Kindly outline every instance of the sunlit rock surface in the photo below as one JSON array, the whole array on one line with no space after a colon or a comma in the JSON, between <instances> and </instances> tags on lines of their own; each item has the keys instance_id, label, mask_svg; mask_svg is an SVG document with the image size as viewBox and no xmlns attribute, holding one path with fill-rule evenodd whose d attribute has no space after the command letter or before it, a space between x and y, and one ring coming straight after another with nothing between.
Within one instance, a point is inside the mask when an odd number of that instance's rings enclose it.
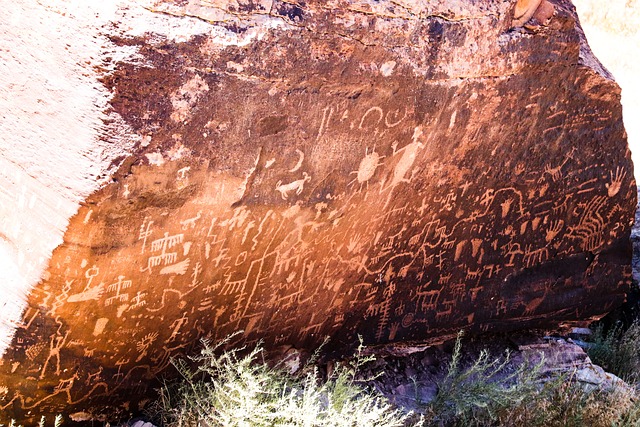
<instances>
[{"instance_id":1,"label":"sunlit rock surface","mask_svg":"<svg viewBox=\"0 0 640 427\"><path fill-rule=\"evenodd\" d=\"M106 184L85 199L29 298L23 319L0 365L0 407L4 418L28 420L62 412L80 419L138 411L153 393L153 378L167 370L171 357L193 352L202 336L215 340L242 329L233 343L264 341L267 348L286 346L314 349L329 335L327 350L339 355L352 349L360 334L368 346L416 341L436 343L465 328L472 333L539 327L550 328L596 318L622 302L631 277L629 235L636 199L633 169L622 123L619 88L588 50L569 1L538 2L530 21L519 22L514 11L530 2L426 2L308 1L304 3L268 1L255 2L159 2L123 6L115 12L116 22L95 30L118 55L110 56L95 82L111 94L108 114L121 124L106 120L106 134L124 137L126 152L111 161L119 167Z\"/></svg>"}]
</instances>

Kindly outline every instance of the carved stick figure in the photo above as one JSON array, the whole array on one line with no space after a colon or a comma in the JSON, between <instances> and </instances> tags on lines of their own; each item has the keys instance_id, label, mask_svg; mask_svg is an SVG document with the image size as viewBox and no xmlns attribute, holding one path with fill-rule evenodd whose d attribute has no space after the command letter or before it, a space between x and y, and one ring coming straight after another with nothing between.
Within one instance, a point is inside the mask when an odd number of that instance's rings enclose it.
<instances>
[{"instance_id":1,"label":"carved stick figure","mask_svg":"<svg viewBox=\"0 0 640 427\"><path fill-rule=\"evenodd\" d=\"M60 376L60 351L64 346L70 332L68 330L63 337L60 333L60 328L56 331L56 335L51 337L50 346L50 352L44 364L43 368L41 372L40 379L43 379L47 368L51 358L56 357L56 375Z\"/></svg>"}]
</instances>

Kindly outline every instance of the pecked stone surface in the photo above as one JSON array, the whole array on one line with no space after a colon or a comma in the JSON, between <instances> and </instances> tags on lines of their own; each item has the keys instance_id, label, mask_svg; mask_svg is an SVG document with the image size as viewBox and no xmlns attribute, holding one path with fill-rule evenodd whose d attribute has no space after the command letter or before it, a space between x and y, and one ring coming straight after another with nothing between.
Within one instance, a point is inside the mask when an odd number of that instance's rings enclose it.
<instances>
[{"instance_id":1,"label":"pecked stone surface","mask_svg":"<svg viewBox=\"0 0 640 427\"><path fill-rule=\"evenodd\" d=\"M109 183L88 197L73 218L43 277L30 296L22 321L0 367L0 406L2 417L30 421L61 412L79 421L139 411L153 394L153 378L167 371L171 357L193 352L202 336L217 340L242 329L234 343L264 340L267 348L316 348L328 334L332 338L327 348L336 355L350 351L361 334L366 345L442 341L464 328L472 333L530 328L552 328L599 317L622 302L631 279L629 234L636 202L636 189L621 116L619 88L589 51L569 1L538 2L546 11L535 25L514 28L516 2L258 1L190 1L148 3L144 12L171 23L186 21L203 29L195 37L171 39L150 33L131 35L115 25L106 29L117 47L136 51L135 57L120 61L100 80L112 94L110 108L138 138Z\"/></svg>"}]
</instances>

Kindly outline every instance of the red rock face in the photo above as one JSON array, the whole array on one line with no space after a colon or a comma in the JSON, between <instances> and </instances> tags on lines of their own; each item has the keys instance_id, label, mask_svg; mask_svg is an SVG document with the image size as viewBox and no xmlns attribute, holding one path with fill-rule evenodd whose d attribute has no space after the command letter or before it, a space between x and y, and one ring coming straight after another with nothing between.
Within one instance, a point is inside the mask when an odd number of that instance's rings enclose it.
<instances>
[{"instance_id":1,"label":"red rock face","mask_svg":"<svg viewBox=\"0 0 640 427\"><path fill-rule=\"evenodd\" d=\"M253 3L228 11L240 21L214 24L236 33L251 31L250 19L266 15L284 25L243 46L219 47L206 35L179 44L148 37L118 41L138 47L144 59L135 64L121 63L103 82L114 94L112 106L144 139L111 183L90 197L72 220L63 245L56 250L45 278L33 293L23 322L0 368L2 416L27 420L46 414L83 412L93 416L138 410L152 393L150 380L167 369L171 357L193 352L202 336L216 340L243 329L234 344L264 340L268 349L284 345L314 349L329 335L332 353L350 352L360 334L367 345L415 341L438 342L465 328L472 333L548 327L599 317L623 301L631 275L628 237L636 202L636 188L621 118L619 89L596 64L592 69L571 5L559 1L548 25L533 33L511 29L514 2L495 2L482 6L417 6L341 4L326 10L324 2L274 3L268 11ZM158 8L171 14L190 13L186 6L162 4Z\"/></svg>"}]
</instances>

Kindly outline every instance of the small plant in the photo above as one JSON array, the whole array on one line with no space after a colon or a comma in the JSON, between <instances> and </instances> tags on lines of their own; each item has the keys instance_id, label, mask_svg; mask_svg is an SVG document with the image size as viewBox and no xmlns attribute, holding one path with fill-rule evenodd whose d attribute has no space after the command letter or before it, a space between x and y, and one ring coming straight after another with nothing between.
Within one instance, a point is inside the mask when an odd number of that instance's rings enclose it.
<instances>
[{"instance_id":1,"label":"small plant","mask_svg":"<svg viewBox=\"0 0 640 427\"><path fill-rule=\"evenodd\" d=\"M462 353L462 333L458 333L451 361L444 379L438 383L438 392L434 401L429 405L427 410L433 423L449 425L488 425L498 420L501 412L520 405L535 392L538 387L538 378L544 359L534 366L530 366L525 363L508 373L510 356L508 351L504 357L492 358L486 350L482 351L475 361L467 369L462 369L461 363Z\"/></svg>"},{"instance_id":2,"label":"small plant","mask_svg":"<svg viewBox=\"0 0 640 427\"><path fill-rule=\"evenodd\" d=\"M446 426L474 426L579 427L640 426L640 403L631 387L622 387L606 390L594 390L577 381L573 373L542 378L540 374L544 359L532 367L526 363L510 368L508 354L501 358L492 359L486 351L482 352L469 367L462 369L461 334L457 339L447 373L439 385L439 390L435 400L427 408L429 425Z\"/></svg>"},{"instance_id":3,"label":"small plant","mask_svg":"<svg viewBox=\"0 0 640 427\"><path fill-rule=\"evenodd\" d=\"M611 327L608 331L604 329L603 325L599 325L595 327L586 350L593 363L601 366L606 370L631 383L637 383L640 379L640 325L636 322L631 325L628 329L624 330L620 324Z\"/></svg>"},{"instance_id":4,"label":"small plant","mask_svg":"<svg viewBox=\"0 0 640 427\"><path fill-rule=\"evenodd\" d=\"M244 348L220 352L227 339L214 346L205 341L200 355L192 359L197 365L194 370L184 361L173 361L183 379L182 383L175 388L165 386L161 392L159 418L164 425L175 426L309 426L372 426L381 427L404 426L409 416L392 407L384 398L358 385L356 370L368 359L357 356L352 367L347 364L339 365L325 382L320 382L317 368L308 366L301 375L294 376L278 366L270 367L263 359L263 351L260 345L247 353Z\"/></svg>"}]
</instances>

